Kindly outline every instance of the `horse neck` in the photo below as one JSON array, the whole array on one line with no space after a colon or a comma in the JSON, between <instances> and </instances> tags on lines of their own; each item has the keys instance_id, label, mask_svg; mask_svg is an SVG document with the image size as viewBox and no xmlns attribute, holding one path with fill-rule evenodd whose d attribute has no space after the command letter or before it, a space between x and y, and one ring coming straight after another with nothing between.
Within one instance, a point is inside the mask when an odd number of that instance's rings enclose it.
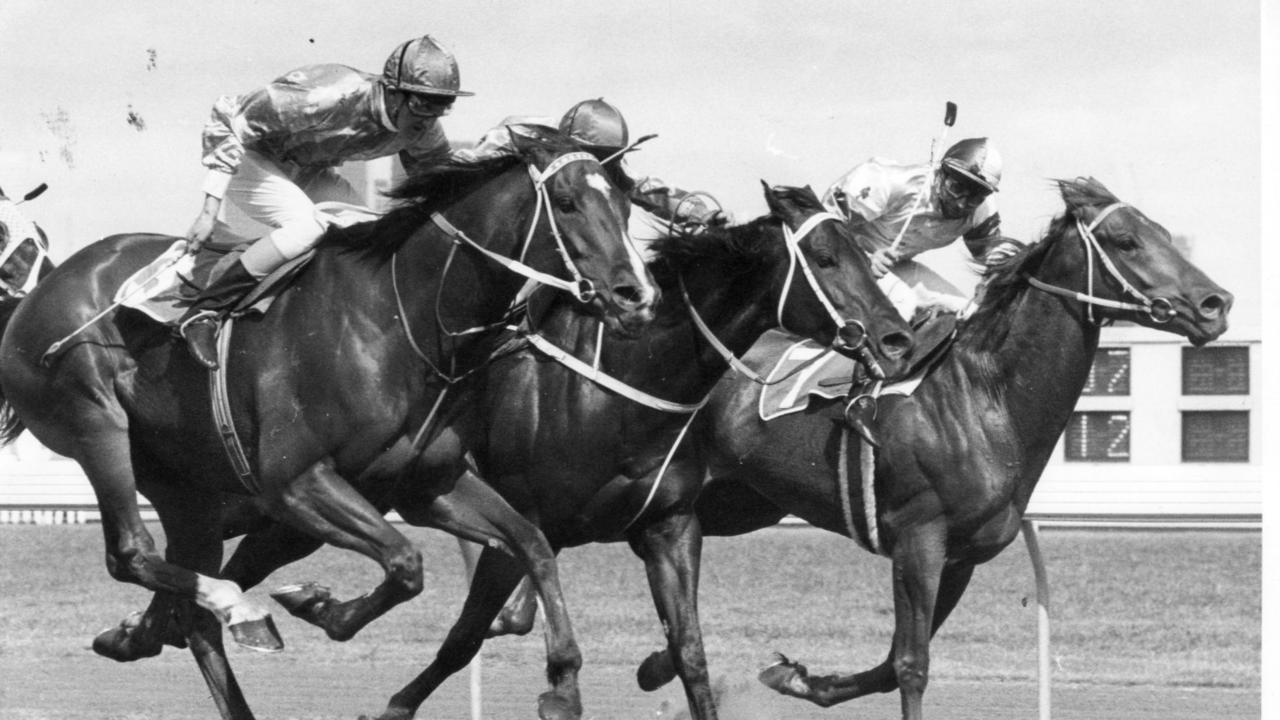
<instances>
[{"instance_id":1,"label":"horse neck","mask_svg":"<svg viewBox=\"0 0 1280 720\"><path fill-rule=\"evenodd\" d=\"M775 284L780 284L781 271L774 265L762 264L756 271L733 277L728 283L722 269L702 264L684 277L689 291L689 301L715 337L737 357L745 353L764 332L778 326ZM703 342L701 352L704 357L719 359L719 354ZM680 308L684 315L688 316L688 309ZM693 326L692 320L684 320L687 325Z\"/></svg>"},{"instance_id":2,"label":"horse neck","mask_svg":"<svg viewBox=\"0 0 1280 720\"><path fill-rule=\"evenodd\" d=\"M470 247L454 238L428 219L404 242L397 259L399 284L406 310L425 331L436 322L437 306L442 317L454 319L453 329L462 324L483 325L501 320L524 281L523 277L502 267ZM520 258L534 209L535 195L525 167L520 164L440 212L442 217L481 247L505 257ZM535 237L527 262L534 265L547 251L546 237ZM407 268L428 269L428 282L405 282Z\"/></svg>"},{"instance_id":3,"label":"horse neck","mask_svg":"<svg viewBox=\"0 0 1280 720\"><path fill-rule=\"evenodd\" d=\"M1084 306L1076 301L1049 294L1027 286L1018 296L1004 318L995 322L1007 322L1007 330L998 336L983 332L984 328L971 328L962 335L953 358L959 365L959 372L968 379L970 389L985 393L988 407L992 401L1003 408L1011 427L1023 435L1017 439L1024 450L1026 466L1035 470L1026 474L1033 486L1067 424L1086 382L1099 341L1099 328L1085 317Z\"/></svg>"},{"instance_id":4,"label":"horse neck","mask_svg":"<svg viewBox=\"0 0 1280 720\"><path fill-rule=\"evenodd\" d=\"M606 335L601 343L600 322L566 299L559 299L539 323L537 331L586 362L597 363L606 373L642 391L674 401L691 402L701 399L728 368L722 356L705 340L693 322L677 280L665 286L657 317L636 341L618 340ZM759 270L736 276L727 275L723 262L691 260L679 272L695 309L717 339L739 357L768 329L777 325L770 288L778 282L764 262Z\"/></svg>"}]
</instances>

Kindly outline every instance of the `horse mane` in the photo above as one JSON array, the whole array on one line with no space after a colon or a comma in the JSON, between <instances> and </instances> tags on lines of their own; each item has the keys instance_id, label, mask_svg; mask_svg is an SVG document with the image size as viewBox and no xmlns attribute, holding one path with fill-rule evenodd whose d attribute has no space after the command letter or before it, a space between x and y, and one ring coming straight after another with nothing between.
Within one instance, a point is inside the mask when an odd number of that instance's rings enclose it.
<instances>
[{"instance_id":1,"label":"horse mane","mask_svg":"<svg viewBox=\"0 0 1280 720\"><path fill-rule=\"evenodd\" d=\"M734 275L750 272L769 260L778 250L769 231L778 228L782 221L775 213L771 212L746 223L734 226L708 226L702 232L692 233L677 231L656 240L650 245L656 257L650 263L650 269L658 283L665 288L674 284L676 272L702 264L714 265L722 271ZM786 198L802 208L821 211L825 209L812 189L780 186L772 189L776 196Z\"/></svg>"},{"instance_id":2,"label":"horse mane","mask_svg":"<svg viewBox=\"0 0 1280 720\"><path fill-rule=\"evenodd\" d=\"M1010 327L1010 316L1018 297L1031 287L1026 278L1038 268L1048 250L1074 224L1079 210L1092 207L1103 207L1119 201L1103 184L1091 177L1079 177L1073 180L1053 179L1066 205L1064 212L1054 217L1039 242L1032 243L1010 257L984 269L982 282L985 287L975 312L961 324L965 331L961 336L975 343L987 346L1002 343Z\"/></svg>"}]
</instances>

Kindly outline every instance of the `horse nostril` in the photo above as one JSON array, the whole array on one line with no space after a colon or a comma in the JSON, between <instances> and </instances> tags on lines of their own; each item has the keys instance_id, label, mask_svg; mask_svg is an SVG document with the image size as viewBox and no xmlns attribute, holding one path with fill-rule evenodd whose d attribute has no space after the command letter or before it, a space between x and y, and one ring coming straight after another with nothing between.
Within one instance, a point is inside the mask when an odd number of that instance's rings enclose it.
<instances>
[{"instance_id":1,"label":"horse nostril","mask_svg":"<svg viewBox=\"0 0 1280 720\"><path fill-rule=\"evenodd\" d=\"M886 355L893 358L897 358L904 357L910 351L914 344L913 338L909 333L901 332L892 332L885 335L881 338L881 346Z\"/></svg>"},{"instance_id":2,"label":"horse nostril","mask_svg":"<svg viewBox=\"0 0 1280 720\"><path fill-rule=\"evenodd\" d=\"M1205 297L1199 305L1199 311L1201 316L1207 319L1215 319L1220 315L1228 311L1231 305L1231 299L1218 294L1212 294Z\"/></svg>"},{"instance_id":3,"label":"horse nostril","mask_svg":"<svg viewBox=\"0 0 1280 720\"><path fill-rule=\"evenodd\" d=\"M613 296L615 301L618 305L630 308L643 307L650 304L654 301L650 296L649 298L641 287L632 285L621 285L613 288Z\"/></svg>"}]
</instances>

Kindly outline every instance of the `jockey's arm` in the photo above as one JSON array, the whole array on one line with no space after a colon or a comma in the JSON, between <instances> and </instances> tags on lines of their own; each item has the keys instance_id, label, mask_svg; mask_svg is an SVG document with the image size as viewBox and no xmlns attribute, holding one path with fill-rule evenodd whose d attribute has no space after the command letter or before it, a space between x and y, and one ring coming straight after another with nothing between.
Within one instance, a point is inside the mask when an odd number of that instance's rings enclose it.
<instances>
[{"instance_id":1,"label":"jockey's arm","mask_svg":"<svg viewBox=\"0 0 1280 720\"><path fill-rule=\"evenodd\" d=\"M1018 253L1025 247L1025 243L1002 234L999 215L997 212L963 235L963 241L976 262L989 266L998 263Z\"/></svg>"},{"instance_id":2,"label":"jockey's arm","mask_svg":"<svg viewBox=\"0 0 1280 720\"><path fill-rule=\"evenodd\" d=\"M705 225L726 224L730 219L728 214L718 207L714 207L699 195L674 187L655 177L647 177L638 181L630 196L631 201L665 221L681 224Z\"/></svg>"}]
</instances>

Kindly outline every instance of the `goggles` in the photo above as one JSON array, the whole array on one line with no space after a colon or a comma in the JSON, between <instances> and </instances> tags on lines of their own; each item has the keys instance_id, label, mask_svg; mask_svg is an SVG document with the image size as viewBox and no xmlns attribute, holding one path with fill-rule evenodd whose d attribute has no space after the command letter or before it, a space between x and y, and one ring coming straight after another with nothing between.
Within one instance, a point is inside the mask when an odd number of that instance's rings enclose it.
<instances>
[{"instance_id":1,"label":"goggles","mask_svg":"<svg viewBox=\"0 0 1280 720\"><path fill-rule=\"evenodd\" d=\"M942 175L941 191L965 205L979 205L992 194L990 190L977 185L967 180L944 171Z\"/></svg>"},{"instance_id":2,"label":"goggles","mask_svg":"<svg viewBox=\"0 0 1280 720\"><path fill-rule=\"evenodd\" d=\"M453 96L439 95L428 95L416 93L404 93L405 106L411 114L417 117L428 118L438 117L447 113L457 99Z\"/></svg>"}]
</instances>

